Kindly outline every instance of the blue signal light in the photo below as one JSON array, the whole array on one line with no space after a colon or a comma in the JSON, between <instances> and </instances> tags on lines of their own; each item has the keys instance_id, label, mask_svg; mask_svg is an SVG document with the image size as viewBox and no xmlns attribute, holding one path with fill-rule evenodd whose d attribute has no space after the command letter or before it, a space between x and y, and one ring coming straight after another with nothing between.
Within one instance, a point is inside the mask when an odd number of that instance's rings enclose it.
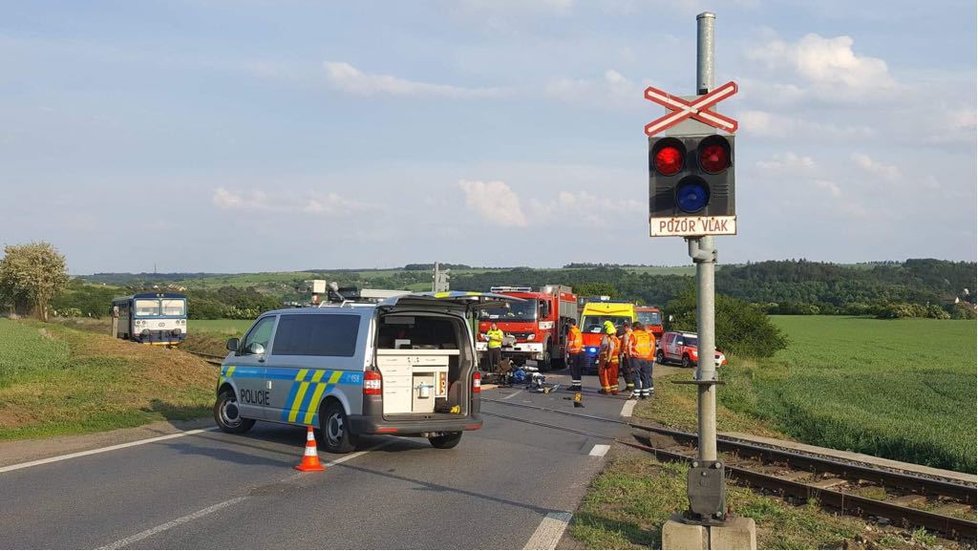
<instances>
[{"instance_id":1,"label":"blue signal light","mask_svg":"<svg viewBox=\"0 0 978 551\"><path fill-rule=\"evenodd\" d=\"M598 349L594 347L591 347L587 349L590 354L596 354L598 350Z\"/></svg>"},{"instance_id":2,"label":"blue signal light","mask_svg":"<svg viewBox=\"0 0 978 551\"><path fill-rule=\"evenodd\" d=\"M680 182L676 188L676 202L680 210L687 213L694 213L699 211L706 207L709 202L710 194L709 188L703 179L696 178L687 178Z\"/></svg>"}]
</instances>

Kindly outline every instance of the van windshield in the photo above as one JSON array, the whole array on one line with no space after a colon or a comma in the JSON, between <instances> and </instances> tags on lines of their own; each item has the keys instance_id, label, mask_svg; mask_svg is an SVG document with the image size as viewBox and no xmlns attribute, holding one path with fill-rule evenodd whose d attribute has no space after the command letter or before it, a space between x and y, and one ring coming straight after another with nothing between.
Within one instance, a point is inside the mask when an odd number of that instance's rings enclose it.
<instances>
[{"instance_id":1,"label":"van windshield","mask_svg":"<svg viewBox=\"0 0 978 551\"><path fill-rule=\"evenodd\" d=\"M631 318L626 316L583 316L580 326L582 331L586 333L602 333L604 322L609 320L617 328L627 321L631 322Z\"/></svg>"},{"instance_id":2,"label":"van windshield","mask_svg":"<svg viewBox=\"0 0 978 551\"><path fill-rule=\"evenodd\" d=\"M502 306L487 308L481 311L480 315L480 319L485 320L515 321L532 321L536 319L536 301L526 301L524 302L508 302Z\"/></svg>"}]
</instances>

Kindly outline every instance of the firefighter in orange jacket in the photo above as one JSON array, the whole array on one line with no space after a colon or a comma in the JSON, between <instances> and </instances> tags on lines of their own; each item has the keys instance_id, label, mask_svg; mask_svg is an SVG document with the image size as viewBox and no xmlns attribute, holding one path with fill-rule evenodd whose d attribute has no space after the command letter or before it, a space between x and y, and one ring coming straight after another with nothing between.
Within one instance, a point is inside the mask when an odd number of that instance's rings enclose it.
<instances>
[{"instance_id":1,"label":"firefighter in orange jacket","mask_svg":"<svg viewBox=\"0 0 978 551\"><path fill-rule=\"evenodd\" d=\"M571 373L572 381L570 388L571 391L582 391L582 377L583 367L582 363L583 341L583 334L577 326L577 321L572 319L569 324L568 331L566 349L567 349L569 365Z\"/></svg>"},{"instance_id":2,"label":"firefighter in orange jacket","mask_svg":"<svg viewBox=\"0 0 978 551\"><path fill-rule=\"evenodd\" d=\"M644 400L652 396L654 389L654 383L652 377L655 349L655 338L651 333L646 331L641 323L635 322L633 326L633 332L630 340L629 361L633 370L637 372L635 379L635 389L629 399L639 398Z\"/></svg>"},{"instance_id":3,"label":"firefighter in orange jacket","mask_svg":"<svg viewBox=\"0 0 978 551\"><path fill-rule=\"evenodd\" d=\"M616 334L616 329L613 324L609 324L605 329L606 333L602 340L601 347L599 354L599 364L598 368L599 380L602 388L599 392L603 394L608 394L617 395L619 387L618 381L620 342Z\"/></svg>"},{"instance_id":4,"label":"firefighter in orange jacket","mask_svg":"<svg viewBox=\"0 0 978 551\"><path fill-rule=\"evenodd\" d=\"M631 322L626 320L619 332L619 336L621 352L620 357L620 369L622 377L625 381L626 385L626 391L633 392L635 387L634 379L636 375L629 362L630 358L629 354L632 331Z\"/></svg>"}]
</instances>

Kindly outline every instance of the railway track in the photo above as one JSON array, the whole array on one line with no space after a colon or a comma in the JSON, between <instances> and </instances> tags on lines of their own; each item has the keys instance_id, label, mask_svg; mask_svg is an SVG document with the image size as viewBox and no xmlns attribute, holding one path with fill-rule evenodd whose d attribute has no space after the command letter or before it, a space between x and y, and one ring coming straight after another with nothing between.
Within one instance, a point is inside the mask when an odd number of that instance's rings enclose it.
<instances>
[{"instance_id":1,"label":"railway track","mask_svg":"<svg viewBox=\"0 0 978 551\"><path fill-rule=\"evenodd\" d=\"M923 527L953 539L976 541L975 507L976 493L975 484L865 463L768 446L727 437L718 437L717 447L728 477L736 482L802 501L815 499L823 506L847 515L873 519L880 523L912 528ZM617 439L624 445L648 451L658 458L673 461L692 462L696 460L696 434L663 427L627 423L633 428L649 432L648 445Z\"/></svg>"},{"instance_id":2,"label":"railway track","mask_svg":"<svg viewBox=\"0 0 978 551\"><path fill-rule=\"evenodd\" d=\"M859 461L777 447L725 436L718 436L717 447L728 478L738 483L777 494L789 500L806 501L814 498L822 506L847 515L872 519L879 523L912 528L922 527L953 539L976 542L975 506L978 489L973 482L887 467ZM651 453L660 460L692 462L697 458L697 434L661 426L654 426L557 409L483 398L483 400L521 408L537 409L620 424L632 428L632 440L617 438L616 442Z\"/></svg>"}]
</instances>

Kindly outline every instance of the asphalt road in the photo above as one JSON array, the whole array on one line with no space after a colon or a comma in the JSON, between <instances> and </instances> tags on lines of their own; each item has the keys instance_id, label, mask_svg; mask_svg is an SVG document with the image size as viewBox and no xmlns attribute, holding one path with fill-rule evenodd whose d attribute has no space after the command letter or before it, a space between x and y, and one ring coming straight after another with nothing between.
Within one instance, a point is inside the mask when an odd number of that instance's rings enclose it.
<instances>
[{"instance_id":1,"label":"asphalt road","mask_svg":"<svg viewBox=\"0 0 978 551\"><path fill-rule=\"evenodd\" d=\"M22 468L0 468L0 494L5 502L0 520L0 548L446 548L482 549L554 547L592 479L602 468L606 447L616 435L627 434L626 426L567 413L619 419L625 399L587 393L584 408L574 408L565 389L544 396L515 387L483 390L484 429L466 433L455 450L435 450L423 439L380 437L366 439L366 449L343 457L320 452L322 462L332 462L324 473L299 473L293 469L303 454L304 429L261 422L247 435L230 435L211 430ZM555 374L548 380L567 383L567 375ZM549 408L559 411L545 411L525 406Z\"/></svg>"}]
</instances>

